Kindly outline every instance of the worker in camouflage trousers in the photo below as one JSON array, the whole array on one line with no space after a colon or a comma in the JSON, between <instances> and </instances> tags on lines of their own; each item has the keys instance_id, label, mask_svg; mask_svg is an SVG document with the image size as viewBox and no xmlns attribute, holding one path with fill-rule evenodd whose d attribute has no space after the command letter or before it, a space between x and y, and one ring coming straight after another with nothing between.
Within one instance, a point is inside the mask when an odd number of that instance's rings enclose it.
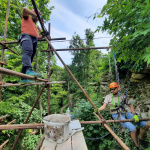
<instances>
[{"instance_id":1,"label":"worker in camouflage trousers","mask_svg":"<svg viewBox=\"0 0 150 150\"><path fill-rule=\"evenodd\" d=\"M105 109L107 105L110 107L110 112L114 120L135 119L135 121L134 123L128 122L121 122L120 124L125 128L129 129L131 137L133 140L137 149L141 149L138 147L141 145L145 148L149 147L148 146L148 143L143 139L145 139L146 131L149 129L150 125L150 124L145 121L139 121L139 119L138 115L135 111L133 106L129 103L127 102L127 98L119 92L119 87L117 83L115 82L114 82L110 84L110 89L111 93L105 97L104 103L99 109L98 107L98 111L101 111ZM140 138L138 143L137 134L137 130L135 125L137 125L141 127L140 130ZM127 113L125 108L127 105L130 109L132 113L128 112Z\"/></svg>"},{"instance_id":2,"label":"worker in camouflage trousers","mask_svg":"<svg viewBox=\"0 0 150 150\"><path fill-rule=\"evenodd\" d=\"M42 39L42 36L39 36L38 30L36 26L35 25L38 20L37 16L34 9L30 10L28 8L24 7L22 12L23 12L21 28L21 33L20 42L23 50L22 59L22 68L21 72L28 75L39 77L41 76L40 74L33 71L32 68L31 64L36 53L37 45L37 43L38 39ZM21 79L20 83L33 82L35 82L27 79L26 79ZM41 13L38 9L39 13L40 16L41 14Z\"/></svg>"}]
</instances>

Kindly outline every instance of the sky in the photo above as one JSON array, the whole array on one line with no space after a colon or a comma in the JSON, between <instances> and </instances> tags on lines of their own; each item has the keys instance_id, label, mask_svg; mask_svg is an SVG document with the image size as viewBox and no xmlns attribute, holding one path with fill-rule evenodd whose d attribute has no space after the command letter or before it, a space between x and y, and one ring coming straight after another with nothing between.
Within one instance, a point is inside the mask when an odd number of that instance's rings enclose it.
<instances>
[{"instance_id":1,"label":"sky","mask_svg":"<svg viewBox=\"0 0 150 150\"><path fill-rule=\"evenodd\" d=\"M85 29L89 28L93 31L95 31L97 27L98 26L103 24L104 18L102 18L93 20L93 15L101 9L102 9L105 4L106 4L107 0L51 0L49 5L56 7L52 10L52 14L50 16L51 29L50 34L51 34L51 38L56 38L65 37L67 41L68 40L72 40L71 39L75 32L83 39L85 38ZM110 37L111 36L106 33L98 32L99 33L95 33L95 38L99 38L100 39L95 39L94 41L95 47L102 47L109 46ZM58 52L60 56L67 65L71 64L72 58L72 57L71 53L67 51L62 51L64 52ZM51 42L55 49L69 48L69 41L67 42L59 42L53 41ZM63 66L57 57L57 65L63 67ZM106 50L102 50L101 49L102 53L107 53L107 51ZM104 38L100 38L98 37L106 37Z\"/></svg>"}]
</instances>

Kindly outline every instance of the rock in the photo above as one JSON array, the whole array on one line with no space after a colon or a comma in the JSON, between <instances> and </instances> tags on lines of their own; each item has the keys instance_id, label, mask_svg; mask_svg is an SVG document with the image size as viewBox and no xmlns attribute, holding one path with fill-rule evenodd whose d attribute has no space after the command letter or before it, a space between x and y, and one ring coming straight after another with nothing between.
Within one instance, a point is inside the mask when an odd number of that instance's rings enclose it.
<instances>
[{"instance_id":1,"label":"rock","mask_svg":"<svg viewBox=\"0 0 150 150\"><path fill-rule=\"evenodd\" d=\"M144 118L148 118L148 117L147 113L141 113L141 117Z\"/></svg>"},{"instance_id":2,"label":"rock","mask_svg":"<svg viewBox=\"0 0 150 150\"><path fill-rule=\"evenodd\" d=\"M133 105L136 103L136 100L132 98L129 98L128 102Z\"/></svg>"},{"instance_id":3,"label":"rock","mask_svg":"<svg viewBox=\"0 0 150 150\"><path fill-rule=\"evenodd\" d=\"M140 82L140 80L137 80L133 78L130 78L130 82Z\"/></svg>"},{"instance_id":4,"label":"rock","mask_svg":"<svg viewBox=\"0 0 150 150\"><path fill-rule=\"evenodd\" d=\"M148 69L144 69L139 72L141 73L150 73L150 70Z\"/></svg>"},{"instance_id":5,"label":"rock","mask_svg":"<svg viewBox=\"0 0 150 150\"><path fill-rule=\"evenodd\" d=\"M145 105L150 104L150 99L145 99L144 102Z\"/></svg>"},{"instance_id":6,"label":"rock","mask_svg":"<svg viewBox=\"0 0 150 150\"><path fill-rule=\"evenodd\" d=\"M102 85L107 85L108 87L108 82L101 82Z\"/></svg>"},{"instance_id":7,"label":"rock","mask_svg":"<svg viewBox=\"0 0 150 150\"><path fill-rule=\"evenodd\" d=\"M146 75L147 74L142 74L132 73L131 77L134 79L138 80L143 79Z\"/></svg>"},{"instance_id":8,"label":"rock","mask_svg":"<svg viewBox=\"0 0 150 150\"><path fill-rule=\"evenodd\" d=\"M133 73L135 73L137 72L133 69L131 69L129 70Z\"/></svg>"},{"instance_id":9,"label":"rock","mask_svg":"<svg viewBox=\"0 0 150 150\"><path fill-rule=\"evenodd\" d=\"M150 109L148 112L148 118L150 118Z\"/></svg>"},{"instance_id":10,"label":"rock","mask_svg":"<svg viewBox=\"0 0 150 150\"><path fill-rule=\"evenodd\" d=\"M150 69L150 64L144 68L145 69Z\"/></svg>"},{"instance_id":11,"label":"rock","mask_svg":"<svg viewBox=\"0 0 150 150\"><path fill-rule=\"evenodd\" d=\"M146 112L150 109L148 107L143 104L142 103L139 107L142 112Z\"/></svg>"}]
</instances>

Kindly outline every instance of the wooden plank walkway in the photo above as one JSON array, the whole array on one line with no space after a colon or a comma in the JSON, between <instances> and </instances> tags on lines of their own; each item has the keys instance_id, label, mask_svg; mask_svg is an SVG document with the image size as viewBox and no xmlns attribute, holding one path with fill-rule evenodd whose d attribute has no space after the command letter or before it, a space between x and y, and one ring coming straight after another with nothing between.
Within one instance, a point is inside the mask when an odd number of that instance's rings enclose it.
<instances>
[{"instance_id":1,"label":"wooden plank walkway","mask_svg":"<svg viewBox=\"0 0 150 150\"><path fill-rule=\"evenodd\" d=\"M88 150L85 142L85 139L84 139L82 131L78 131L80 132L77 132L72 136L65 142L61 144L53 143L46 140L45 139L41 148L41 150Z\"/></svg>"},{"instance_id":2,"label":"wooden plank walkway","mask_svg":"<svg viewBox=\"0 0 150 150\"><path fill-rule=\"evenodd\" d=\"M70 137L69 138L66 142L60 144L56 143L51 143L53 142L48 141L45 139L42 146L40 150L88 150L86 144L82 131L78 131Z\"/></svg>"}]
</instances>

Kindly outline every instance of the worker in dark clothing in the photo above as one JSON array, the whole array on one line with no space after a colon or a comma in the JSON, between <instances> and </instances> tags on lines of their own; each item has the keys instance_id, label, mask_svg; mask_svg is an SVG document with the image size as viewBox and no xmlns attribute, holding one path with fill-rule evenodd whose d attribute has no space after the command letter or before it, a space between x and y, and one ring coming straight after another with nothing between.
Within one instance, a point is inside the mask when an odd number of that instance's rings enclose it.
<instances>
[{"instance_id":1,"label":"worker in dark clothing","mask_svg":"<svg viewBox=\"0 0 150 150\"><path fill-rule=\"evenodd\" d=\"M22 59L22 63L23 63L21 72L25 74L37 77L39 77L42 75L39 73L37 73L32 70L32 68L31 64L36 53L37 45L37 43L38 39L42 39L42 36L39 36L38 30L36 26L35 25L38 20L37 16L34 10L35 9L29 10L28 8L24 7L23 8L23 14L21 28L21 44L23 51ZM27 79L21 79L20 83L21 82L22 83L35 82ZM41 13L38 9L39 13L40 16L41 14Z\"/></svg>"},{"instance_id":2,"label":"worker in dark clothing","mask_svg":"<svg viewBox=\"0 0 150 150\"><path fill-rule=\"evenodd\" d=\"M150 125L150 124L145 121L140 121L139 123L139 118L137 113L135 111L132 105L126 101L125 96L120 94L119 91L119 85L115 82L114 82L110 84L110 89L111 93L105 97L104 103L99 109L98 107L98 111L101 111L105 109L107 105L110 107L110 112L114 120L121 119L119 120L130 119L135 119L135 123L127 122L122 122L120 123L123 127L128 129L130 132L130 134L138 150L139 148L139 143L140 143L144 148L148 147L148 144L145 140L144 142L146 131L149 129ZM137 130L135 125L137 125L141 127L140 132L140 138L138 144L137 134ZM127 105L130 109L132 113L128 112L126 112L125 108Z\"/></svg>"}]
</instances>

